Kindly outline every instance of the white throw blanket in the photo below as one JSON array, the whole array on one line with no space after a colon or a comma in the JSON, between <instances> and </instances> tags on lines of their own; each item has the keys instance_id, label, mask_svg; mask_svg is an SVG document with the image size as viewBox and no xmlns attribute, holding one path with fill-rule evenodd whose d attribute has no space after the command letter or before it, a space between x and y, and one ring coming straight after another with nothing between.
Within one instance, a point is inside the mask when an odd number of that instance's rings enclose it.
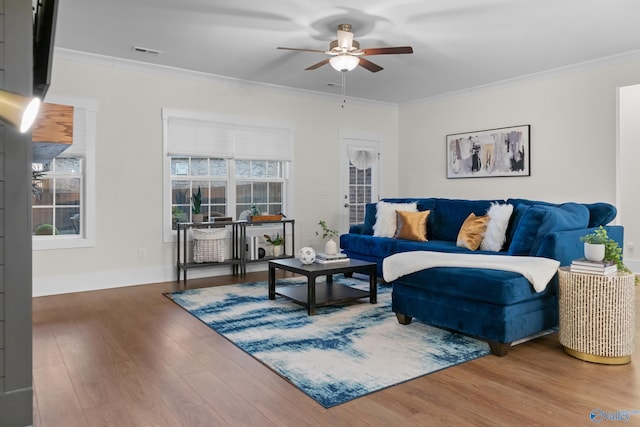
<instances>
[{"instance_id":1,"label":"white throw blanket","mask_svg":"<svg viewBox=\"0 0 640 427\"><path fill-rule=\"evenodd\" d=\"M469 254L446 253L429 251L411 251L392 255L383 259L383 277L386 282L390 282L402 276L425 269L436 267L458 267L479 268L510 271L522 274L533 286L536 292L542 292L555 274L560 264L557 260L539 257Z\"/></svg>"}]
</instances>

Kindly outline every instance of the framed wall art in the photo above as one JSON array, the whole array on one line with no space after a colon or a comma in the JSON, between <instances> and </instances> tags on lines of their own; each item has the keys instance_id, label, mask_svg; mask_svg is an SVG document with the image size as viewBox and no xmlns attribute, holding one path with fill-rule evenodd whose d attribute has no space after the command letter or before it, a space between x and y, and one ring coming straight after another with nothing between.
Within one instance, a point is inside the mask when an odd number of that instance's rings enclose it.
<instances>
[{"instance_id":1,"label":"framed wall art","mask_svg":"<svg viewBox=\"0 0 640 427\"><path fill-rule=\"evenodd\" d=\"M505 177L514 176L530 176L530 125L520 125L522 126L508 127L465 133L446 135L447 165L447 178Z\"/></svg>"}]
</instances>

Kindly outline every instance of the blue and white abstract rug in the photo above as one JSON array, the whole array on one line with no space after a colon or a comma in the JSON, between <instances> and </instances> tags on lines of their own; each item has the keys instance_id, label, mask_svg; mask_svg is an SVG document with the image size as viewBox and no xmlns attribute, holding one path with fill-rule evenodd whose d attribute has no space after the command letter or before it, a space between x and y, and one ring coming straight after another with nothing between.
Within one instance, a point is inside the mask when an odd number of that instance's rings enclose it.
<instances>
[{"instance_id":1,"label":"blue and white abstract rug","mask_svg":"<svg viewBox=\"0 0 640 427\"><path fill-rule=\"evenodd\" d=\"M266 281L180 291L166 294L169 298L226 338L279 374L326 408L331 407L388 387L489 354L487 343L461 335L431 327L416 321L409 325L400 325L391 309L391 286L383 284L378 286L378 304L370 304L367 298L352 303L318 308L315 316L308 316L305 308L281 296L269 301ZM334 282L367 289L369 281L334 277ZM305 284L307 279L295 277L278 280L277 286L293 286Z\"/></svg>"}]
</instances>

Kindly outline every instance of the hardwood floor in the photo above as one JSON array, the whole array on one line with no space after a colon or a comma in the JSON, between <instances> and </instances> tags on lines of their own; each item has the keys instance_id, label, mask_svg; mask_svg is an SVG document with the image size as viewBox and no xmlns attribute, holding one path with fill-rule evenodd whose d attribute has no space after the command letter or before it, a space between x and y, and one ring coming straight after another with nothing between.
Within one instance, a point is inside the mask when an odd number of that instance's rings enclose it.
<instances>
[{"instance_id":1,"label":"hardwood floor","mask_svg":"<svg viewBox=\"0 0 640 427\"><path fill-rule=\"evenodd\" d=\"M572 358L563 352L555 334L513 347L506 357L488 356L383 390L330 409L325 409L282 378L217 334L161 294L176 289L177 283L171 282L99 291L33 298L33 348L34 426L273 426L422 425L439 426L592 425L590 411L598 408L608 412L640 410L640 357L636 351L631 364L619 366L598 365ZM230 275L191 281L189 287L211 286L242 281ZM249 273L244 280L265 280L266 273ZM625 425L640 425L640 412L630 419ZM636 345L638 336L640 316L636 316Z\"/></svg>"}]
</instances>

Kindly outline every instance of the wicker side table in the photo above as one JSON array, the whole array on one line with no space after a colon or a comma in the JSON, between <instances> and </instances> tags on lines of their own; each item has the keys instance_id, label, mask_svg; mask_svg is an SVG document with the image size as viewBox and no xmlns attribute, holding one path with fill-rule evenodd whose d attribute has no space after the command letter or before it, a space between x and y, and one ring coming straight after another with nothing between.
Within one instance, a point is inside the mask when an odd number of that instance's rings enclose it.
<instances>
[{"instance_id":1,"label":"wicker side table","mask_svg":"<svg viewBox=\"0 0 640 427\"><path fill-rule=\"evenodd\" d=\"M569 267L560 267L559 272L559 339L567 353L579 359L591 362L606 364L623 364L630 363L634 347L635 321L635 278L633 274L619 273L611 277L589 274L571 272Z\"/></svg>"}]
</instances>

